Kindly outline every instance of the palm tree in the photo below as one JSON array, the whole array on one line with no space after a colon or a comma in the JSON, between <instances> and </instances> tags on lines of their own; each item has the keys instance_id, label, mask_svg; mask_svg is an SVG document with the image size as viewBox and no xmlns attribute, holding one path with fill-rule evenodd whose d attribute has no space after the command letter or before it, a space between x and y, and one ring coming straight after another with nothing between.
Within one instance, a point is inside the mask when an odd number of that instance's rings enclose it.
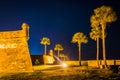
<instances>
[{"instance_id":1,"label":"palm tree","mask_svg":"<svg viewBox=\"0 0 120 80\"><path fill-rule=\"evenodd\" d=\"M101 38L101 31L100 27L93 27L95 28L91 29L90 36L90 38L96 41L97 45L97 55L96 56L98 67L100 67L99 64L99 38Z\"/></svg>"},{"instance_id":2,"label":"palm tree","mask_svg":"<svg viewBox=\"0 0 120 80\"><path fill-rule=\"evenodd\" d=\"M60 51L64 50L63 46L60 44L56 44L54 50L57 51L58 51L58 56L59 58Z\"/></svg>"},{"instance_id":3,"label":"palm tree","mask_svg":"<svg viewBox=\"0 0 120 80\"><path fill-rule=\"evenodd\" d=\"M58 56L61 58L63 58L64 62L67 56L63 53L62 53Z\"/></svg>"},{"instance_id":4,"label":"palm tree","mask_svg":"<svg viewBox=\"0 0 120 80\"><path fill-rule=\"evenodd\" d=\"M74 34L72 38L72 43L77 43L78 45L79 50L78 48L79 53L79 63L81 67L81 43L87 43L88 41L87 37L81 32L78 32Z\"/></svg>"},{"instance_id":5,"label":"palm tree","mask_svg":"<svg viewBox=\"0 0 120 80\"><path fill-rule=\"evenodd\" d=\"M39 43L44 45L44 53L46 56L46 45L50 45L50 39L48 37L44 37L40 40L42 41Z\"/></svg>"},{"instance_id":6,"label":"palm tree","mask_svg":"<svg viewBox=\"0 0 120 80\"><path fill-rule=\"evenodd\" d=\"M103 52L103 56L104 64L105 68L107 68L106 59L106 52L105 41L105 37L106 27L107 23L109 23L113 22L117 20L117 17L115 11L113 11L113 9L109 6L103 6L105 5L102 6L98 8L94 9L94 11L93 16L95 17L90 17L94 19L91 19L91 22L95 22L94 21L98 23L99 23L100 27L101 25L102 33L102 44Z\"/></svg>"}]
</instances>

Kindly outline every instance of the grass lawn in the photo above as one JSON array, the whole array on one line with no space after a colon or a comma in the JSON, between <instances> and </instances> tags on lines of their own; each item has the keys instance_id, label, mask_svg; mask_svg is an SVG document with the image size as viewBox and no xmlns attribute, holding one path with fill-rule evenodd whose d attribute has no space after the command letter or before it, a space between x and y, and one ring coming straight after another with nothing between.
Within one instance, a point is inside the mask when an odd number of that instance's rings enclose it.
<instances>
[{"instance_id":1,"label":"grass lawn","mask_svg":"<svg viewBox=\"0 0 120 80\"><path fill-rule=\"evenodd\" d=\"M0 73L0 80L116 80L120 79L120 72L114 73L113 71L104 69L98 69L91 67L84 66L78 67L79 66L75 67L64 67L57 65L54 66L50 65L43 65L41 66L33 66L34 70L34 72L24 73Z\"/></svg>"}]
</instances>

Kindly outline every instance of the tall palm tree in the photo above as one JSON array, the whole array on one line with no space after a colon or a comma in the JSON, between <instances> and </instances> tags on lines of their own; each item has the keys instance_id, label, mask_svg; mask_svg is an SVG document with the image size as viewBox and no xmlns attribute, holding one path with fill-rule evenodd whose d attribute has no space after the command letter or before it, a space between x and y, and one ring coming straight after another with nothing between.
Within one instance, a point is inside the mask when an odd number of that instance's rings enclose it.
<instances>
[{"instance_id":1,"label":"tall palm tree","mask_svg":"<svg viewBox=\"0 0 120 80\"><path fill-rule=\"evenodd\" d=\"M78 49L79 53L79 64L81 67L81 43L87 43L88 41L87 37L81 32L78 32L74 34L72 38L72 43L77 43L78 44L78 48L80 49Z\"/></svg>"},{"instance_id":2,"label":"tall palm tree","mask_svg":"<svg viewBox=\"0 0 120 80\"><path fill-rule=\"evenodd\" d=\"M94 27L93 29L92 27L90 34L90 38L96 41L97 45L97 52L96 56L98 67L100 67L99 64L99 38L101 38L101 31L100 27Z\"/></svg>"},{"instance_id":3,"label":"tall palm tree","mask_svg":"<svg viewBox=\"0 0 120 80\"><path fill-rule=\"evenodd\" d=\"M44 45L44 53L46 56L46 45L50 45L50 39L48 37L44 37L40 40L42 41L39 43Z\"/></svg>"},{"instance_id":4,"label":"tall palm tree","mask_svg":"<svg viewBox=\"0 0 120 80\"><path fill-rule=\"evenodd\" d=\"M60 51L64 50L63 46L60 44L56 44L54 48L55 51L58 51L58 56L59 58Z\"/></svg>"},{"instance_id":5,"label":"tall palm tree","mask_svg":"<svg viewBox=\"0 0 120 80\"><path fill-rule=\"evenodd\" d=\"M106 51L105 40L105 36L107 35L105 35L107 24L108 23L109 23L113 22L117 20L117 17L115 11L113 11L113 9L109 6L104 6L104 5L98 8L94 9L94 11L93 16L95 17L90 17L94 19L91 19L91 23L92 22L96 21L95 22L97 21L98 22L102 29L102 42L103 52L103 56L104 64L105 68L107 68L106 59Z\"/></svg>"}]
</instances>

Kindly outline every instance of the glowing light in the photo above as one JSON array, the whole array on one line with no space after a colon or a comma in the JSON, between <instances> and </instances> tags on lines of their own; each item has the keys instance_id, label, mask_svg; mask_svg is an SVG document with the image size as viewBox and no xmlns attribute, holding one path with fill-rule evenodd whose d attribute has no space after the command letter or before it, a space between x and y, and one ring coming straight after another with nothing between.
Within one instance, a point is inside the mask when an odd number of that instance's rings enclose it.
<instances>
[{"instance_id":1,"label":"glowing light","mask_svg":"<svg viewBox=\"0 0 120 80\"><path fill-rule=\"evenodd\" d=\"M67 67L67 64L66 63L62 63L63 68L64 67Z\"/></svg>"}]
</instances>

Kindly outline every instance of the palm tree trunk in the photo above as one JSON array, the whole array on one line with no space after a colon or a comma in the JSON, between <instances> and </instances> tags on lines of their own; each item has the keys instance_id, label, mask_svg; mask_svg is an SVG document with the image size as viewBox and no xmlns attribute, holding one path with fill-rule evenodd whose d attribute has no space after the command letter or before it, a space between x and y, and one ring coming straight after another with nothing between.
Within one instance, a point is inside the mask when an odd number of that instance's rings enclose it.
<instances>
[{"instance_id":1,"label":"palm tree trunk","mask_svg":"<svg viewBox=\"0 0 120 80\"><path fill-rule=\"evenodd\" d=\"M64 62L65 60L65 55L64 57Z\"/></svg>"},{"instance_id":2,"label":"palm tree trunk","mask_svg":"<svg viewBox=\"0 0 120 80\"><path fill-rule=\"evenodd\" d=\"M58 51L58 59L59 57L59 49Z\"/></svg>"},{"instance_id":3,"label":"palm tree trunk","mask_svg":"<svg viewBox=\"0 0 120 80\"><path fill-rule=\"evenodd\" d=\"M79 50L79 64L81 67L81 44L79 42L78 46L79 48L78 52Z\"/></svg>"},{"instance_id":4,"label":"palm tree trunk","mask_svg":"<svg viewBox=\"0 0 120 80\"><path fill-rule=\"evenodd\" d=\"M106 24L103 23L102 26L102 41L103 53L103 57L104 63L104 67L107 68L106 59L106 53L105 40L105 30Z\"/></svg>"},{"instance_id":5,"label":"palm tree trunk","mask_svg":"<svg viewBox=\"0 0 120 80\"><path fill-rule=\"evenodd\" d=\"M46 44L45 46L45 56L46 54Z\"/></svg>"},{"instance_id":6,"label":"palm tree trunk","mask_svg":"<svg viewBox=\"0 0 120 80\"><path fill-rule=\"evenodd\" d=\"M99 38L97 38L97 57L96 55L97 60L98 68L100 67L99 64Z\"/></svg>"}]
</instances>

